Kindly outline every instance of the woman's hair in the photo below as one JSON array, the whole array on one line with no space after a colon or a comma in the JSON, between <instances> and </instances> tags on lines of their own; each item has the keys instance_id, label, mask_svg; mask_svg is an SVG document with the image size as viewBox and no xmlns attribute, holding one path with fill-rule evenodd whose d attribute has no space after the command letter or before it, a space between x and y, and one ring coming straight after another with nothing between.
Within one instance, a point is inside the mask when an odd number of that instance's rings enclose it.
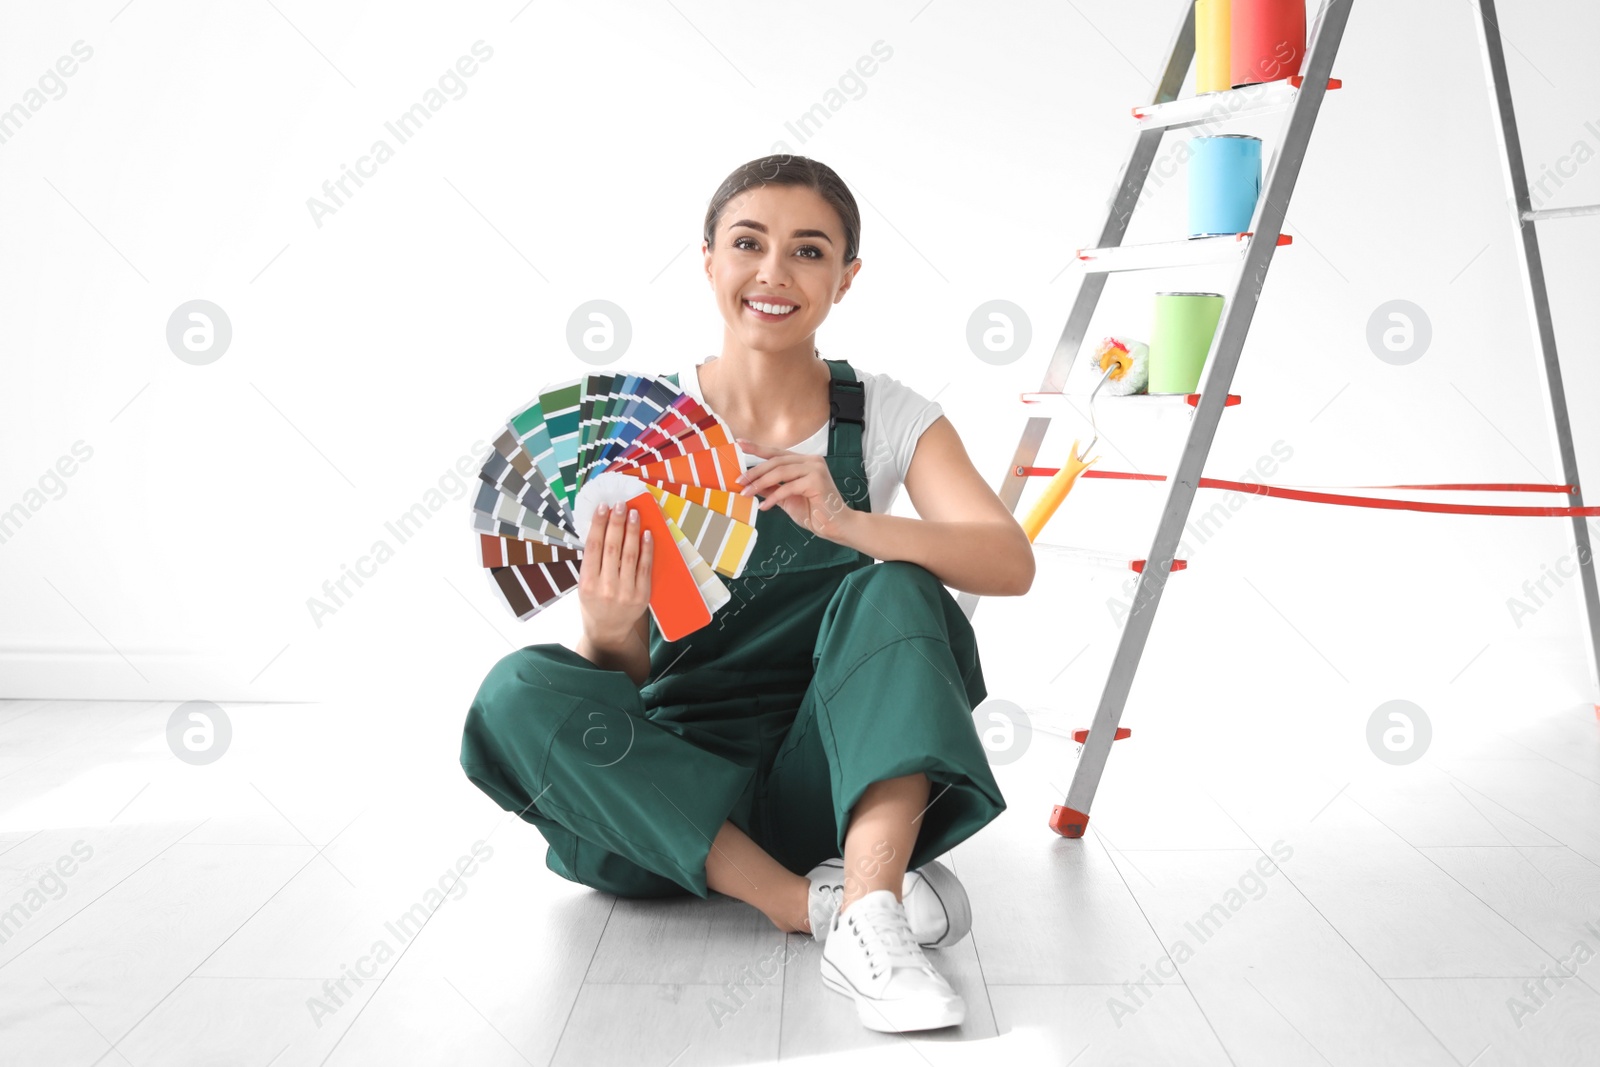
<instances>
[{"instance_id":1,"label":"woman's hair","mask_svg":"<svg viewBox=\"0 0 1600 1067\"><path fill-rule=\"evenodd\" d=\"M844 229L845 242L844 261L846 267L857 259L860 230L860 212L853 197L843 180L827 165L807 157L782 154L762 157L748 162L737 168L724 180L711 200L705 218L704 238L708 248L714 247L713 236L725 207L734 197L749 190L767 185L791 185L809 187L836 209Z\"/></svg>"}]
</instances>

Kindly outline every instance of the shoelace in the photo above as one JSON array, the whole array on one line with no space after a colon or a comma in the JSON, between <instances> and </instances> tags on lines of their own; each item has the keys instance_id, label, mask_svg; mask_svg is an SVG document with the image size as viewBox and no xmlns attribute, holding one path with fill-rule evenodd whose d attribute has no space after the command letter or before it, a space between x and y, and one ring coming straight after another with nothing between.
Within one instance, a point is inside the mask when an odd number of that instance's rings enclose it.
<instances>
[{"instance_id":1,"label":"shoelace","mask_svg":"<svg viewBox=\"0 0 1600 1067\"><path fill-rule=\"evenodd\" d=\"M857 936L859 941L866 949L874 968L871 977L875 979L883 972L896 966L922 967L927 961L911 932L908 921L901 908L881 907L869 911L873 921L858 922L857 911L845 916L846 923Z\"/></svg>"}]
</instances>

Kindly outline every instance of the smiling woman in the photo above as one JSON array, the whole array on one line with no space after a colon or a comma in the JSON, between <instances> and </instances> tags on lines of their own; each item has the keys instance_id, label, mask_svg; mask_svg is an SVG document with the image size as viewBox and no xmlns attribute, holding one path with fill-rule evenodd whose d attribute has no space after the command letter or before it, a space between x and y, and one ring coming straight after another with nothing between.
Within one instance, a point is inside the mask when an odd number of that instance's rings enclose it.
<instances>
[{"instance_id":1,"label":"smiling woman","mask_svg":"<svg viewBox=\"0 0 1600 1067\"><path fill-rule=\"evenodd\" d=\"M741 576L724 581L738 609L678 641L666 641L645 609L651 570L618 546L599 565L622 580L579 590L586 618L620 620L603 633L585 631L576 652L558 644L532 645L502 659L480 686L464 731L460 762L470 779L503 806L538 827L550 844L546 865L568 879L625 897L726 894L756 907L781 930L808 933L823 943L823 984L854 999L857 1019L868 1028L900 1032L959 1025L966 1005L922 951L956 944L972 927L969 899L953 872L936 860L1006 809L971 714L987 696L975 633L945 584L988 594L1023 593L1032 579L1032 547L1014 518L975 470L939 407L892 379L819 356L816 331L859 274L860 214L848 189L833 169L804 157L771 156L745 163L723 182L706 211L703 249L705 274L724 324L722 350L679 380L738 437L746 468L737 492L759 498L754 552ZM624 755L596 762L584 738L596 721L626 723ZM882 514L885 463L924 519Z\"/></svg>"}]
</instances>

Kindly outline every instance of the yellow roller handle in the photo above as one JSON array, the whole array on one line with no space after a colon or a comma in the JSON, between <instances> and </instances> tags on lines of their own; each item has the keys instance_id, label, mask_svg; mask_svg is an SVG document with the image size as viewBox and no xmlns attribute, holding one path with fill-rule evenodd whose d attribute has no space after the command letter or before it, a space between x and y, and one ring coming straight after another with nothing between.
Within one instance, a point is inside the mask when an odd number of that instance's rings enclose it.
<instances>
[{"instance_id":1,"label":"yellow roller handle","mask_svg":"<svg viewBox=\"0 0 1600 1067\"><path fill-rule=\"evenodd\" d=\"M1066 460L1047 485L1042 495L1029 511L1022 524L1031 544L1065 499L1081 472L1099 459L1098 455L1086 462L1079 462L1076 458L1079 452L1079 443L1075 440Z\"/></svg>"}]
</instances>

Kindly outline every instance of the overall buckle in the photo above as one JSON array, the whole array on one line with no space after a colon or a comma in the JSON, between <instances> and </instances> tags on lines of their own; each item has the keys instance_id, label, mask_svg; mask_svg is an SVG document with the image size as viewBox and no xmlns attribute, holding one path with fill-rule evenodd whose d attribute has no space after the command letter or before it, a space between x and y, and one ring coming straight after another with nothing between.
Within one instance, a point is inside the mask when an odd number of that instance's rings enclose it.
<instances>
[{"instance_id":1,"label":"overall buckle","mask_svg":"<svg viewBox=\"0 0 1600 1067\"><path fill-rule=\"evenodd\" d=\"M840 420L855 422L864 429L864 392L860 383L846 383L836 380L830 383L830 431ZM854 384L857 388L843 388L848 384Z\"/></svg>"}]
</instances>

